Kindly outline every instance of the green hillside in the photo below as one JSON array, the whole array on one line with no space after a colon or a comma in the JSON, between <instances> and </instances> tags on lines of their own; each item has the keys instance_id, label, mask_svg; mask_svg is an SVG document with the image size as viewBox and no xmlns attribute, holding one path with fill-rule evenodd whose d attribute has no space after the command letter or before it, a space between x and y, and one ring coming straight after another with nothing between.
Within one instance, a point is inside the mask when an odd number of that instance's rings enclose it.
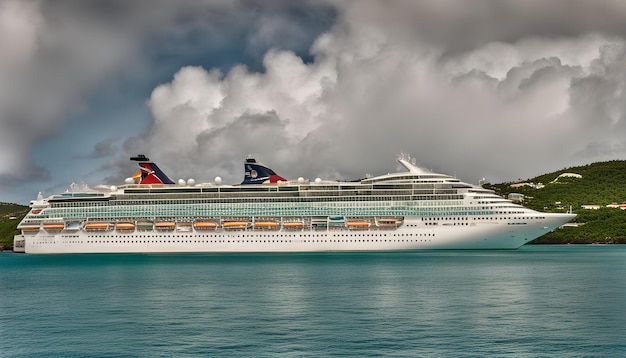
<instances>
[{"instance_id":1,"label":"green hillside","mask_svg":"<svg viewBox=\"0 0 626 358\"><path fill-rule=\"evenodd\" d=\"M4 203L0 203L0 250L12 249L14 235L18 234L20 232L15 228L19 222L28 211L28 207L15 204Z\"/></svg>"},{"instance_id":2,"label":"green hillside","mask_svg":"<svg viewBox=\"0 0 626 358\"><path fill-rule=\"evenodd\" d=\"M573 222L586 224L578 227L567 227L561 230L557 230L534 241L533 243L626 243L626 210L621 210L617 208L607 208L606 205L613 203L626 203L626 161L609 161L595 163L583 166L568 168L529 179L523 182L536 184L541 183L545 186L539 189L528 186L512 188L510 183L506 183L484 186L495 190L498 194L506 196L510 193L519 193L525 196L523 205L539 211L550 212L565 212L570 209L579 216ZM583 209L582 205L599 205L601 209L595 210ZM558 177L564 173L580 174L581 178L571 177Z\"/></svg>"}]
</instances>

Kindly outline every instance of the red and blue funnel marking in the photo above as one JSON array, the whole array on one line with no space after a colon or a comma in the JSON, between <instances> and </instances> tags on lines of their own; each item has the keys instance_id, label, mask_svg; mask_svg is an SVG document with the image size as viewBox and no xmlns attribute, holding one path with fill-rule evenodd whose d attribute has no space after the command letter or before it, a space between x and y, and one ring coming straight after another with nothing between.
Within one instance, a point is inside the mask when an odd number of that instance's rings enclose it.
<instances>
[{"instance_id":1,"label":"red and blue funnel marking","mask_svg":"<svg viewBox=\"0 0 626 358\"><path fill-rule=\"evenodd\" d=\"M135 161L139 161L141 176L139 184L175 184L155 163L149 161L149 159L143 155L139 155L136 157L131 157L130 159Z\"/></svg>"},{"instance_id":2,"label":"red and blue funnel marking","mask_svg":"<svg viewBox=\"0 0 626 358\"><path fill-rule=\"evenodd\" d=\"M274 172L274 171L263 164L259 163L254 159L249 158L251 159L247 159L244 165L244 181L240 184L253 184L276 183L279 181L288 181Z\"/></svg>"}]
</instances>

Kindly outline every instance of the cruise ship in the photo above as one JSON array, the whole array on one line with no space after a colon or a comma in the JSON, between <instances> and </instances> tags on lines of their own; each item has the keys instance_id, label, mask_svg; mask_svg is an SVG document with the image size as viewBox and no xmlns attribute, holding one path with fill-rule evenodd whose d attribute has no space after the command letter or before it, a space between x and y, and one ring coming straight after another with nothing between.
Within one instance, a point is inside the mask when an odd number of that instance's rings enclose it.
<instances>
[{"instance_id":1,"label":"cruise ship","mask_svg":"<svg viewBox=\"0 0 626 358\"><path fill-rule=\"evenodd\" d=\"M301 177L295 180L287 180L265 165L250 157L244 161L244 182L234 185L223 185L219 176L211 183L196 184L193 179L173 181L153 162L143 155L129 158L137 162L140 170L121 185L94 189L73 187L64 193L43 198L41 194L30 203L30 211L18 225L21 234L14 236L14 251L36 254L93 253L194 253L327 252L391 251L432 249L515 249L573 219L575 214L537 212L496 195L493 191L418 167L410 157L402 155L397 158L406 171L351 181L307 180Z\"/></svg>"}]
</instances>

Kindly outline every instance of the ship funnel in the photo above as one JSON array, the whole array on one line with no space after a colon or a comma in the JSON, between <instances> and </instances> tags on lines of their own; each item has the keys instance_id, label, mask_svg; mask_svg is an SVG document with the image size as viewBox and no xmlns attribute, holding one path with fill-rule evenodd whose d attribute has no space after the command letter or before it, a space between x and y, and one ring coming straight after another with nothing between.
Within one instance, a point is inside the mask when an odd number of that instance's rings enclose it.
<instances>
[{"instance_id":1,"label":"ship funnel","mask_svg":"<svg viewBox=\"0 0 626 358\"><path fill-rule=\"evenodd\" d=\"M265 165L256 161L254 158L247 158L244 164L244 181L240 184L255 184L272 183L276 183L279 181L285 181L287 180L278 175L271 169Z\"/></svg>"}]
</instances>

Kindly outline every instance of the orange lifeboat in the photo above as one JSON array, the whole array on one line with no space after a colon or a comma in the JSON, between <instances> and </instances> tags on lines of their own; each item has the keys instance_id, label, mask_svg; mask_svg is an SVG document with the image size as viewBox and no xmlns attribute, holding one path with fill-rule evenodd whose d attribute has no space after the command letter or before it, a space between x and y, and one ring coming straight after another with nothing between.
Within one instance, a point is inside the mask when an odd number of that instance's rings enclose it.
<instances>
[{"instance_id":1,"label":"orange lifeboat","mask_svg":"<svg viewBox=\"0 0 626 358\"><path fill-rule=\"evenodd\" d=\"M254 227L257 228L276 228L280 225L277 222L273 221L255 221L254 223Z\"/></svg>"},{"instance_id":2,"label":"orange lifeboat","mask_svg":"<svg viewBox=\"0 0 626 358\"><path fill-rule=\"evenodd\" d=\"M156 222L155 224L155 228L159 230L173 230L175 227L175 222Z\"/></svg>"},{"instance_id":3,"label":"orange lifeboat","mask_svg":"<svg viewBox=\"0 0 626 358\"><path fill-rule=\"evenodd\" d=\"M226 229L244 229L248 226L248 222L246 221L226 221L223 223L223 227Z\"/></svg>"},{"instance_id":4,"label":"orange lifeboat","mask_svg":"<svg viewBox=\"0 0 626 358\"><path fill-rule=\"evenodd\" d=\"M110 226L110 224L106 222L92 222L90 223L86 223L85 225L85 229L88 230L108 230Z\"/></svg>"},{"instance_id":5,"label":"orange lifeboat","mask_svg":"<svg viewBox=\"0 0 626 358\"><path fill-rule=\"evenodd\" d=\"M283 227L287 229L298 229L303 227L304 226L303 222L299 221L288 221L290 222L285 222L283 223Z\"/></svg>"},{"instance_id":6,"label":"orange lifeboat","mask_svg":"<svg viewBox=\"0 0 626 358\"><path fill-rule=\"evenodd\" d=\"M371 223L368 221L350 221L346 223L349 228L366 228L370 227Z\"/></svg>"},{"instance_id":7,"label":"orange lifeboat","mask_svg":"<svg viewBox=\"0 0 626 358\"><path fill-rule=\"evenodd\" d=\"M64 224L62 223L45 223L44 225L43 223L43 228L47 230L60 230L64 228Z\"/></svg>"},{"instance_id":8,"label":"orange lifeboat","mask_svg":"<svg viewBox=\"0 0 626 358\"><path fill-rule=\"evenodd\" d=\"M119 230L133 230L135 229L135 225L133 223L127 222L121 222L116 224L116 229Z\"/></svg>"},{"instance_id":9,"label":"orange lifeboat","mask_svg":"<svg viewBox=\"0 0 626 358\"><path fill-rule=\"evenodd\" d=\"M197 230L203 230L216 229L217 227L217 223L212 221L196 221L194 224L194 228Z\"/></svg>"}]
</instances>

